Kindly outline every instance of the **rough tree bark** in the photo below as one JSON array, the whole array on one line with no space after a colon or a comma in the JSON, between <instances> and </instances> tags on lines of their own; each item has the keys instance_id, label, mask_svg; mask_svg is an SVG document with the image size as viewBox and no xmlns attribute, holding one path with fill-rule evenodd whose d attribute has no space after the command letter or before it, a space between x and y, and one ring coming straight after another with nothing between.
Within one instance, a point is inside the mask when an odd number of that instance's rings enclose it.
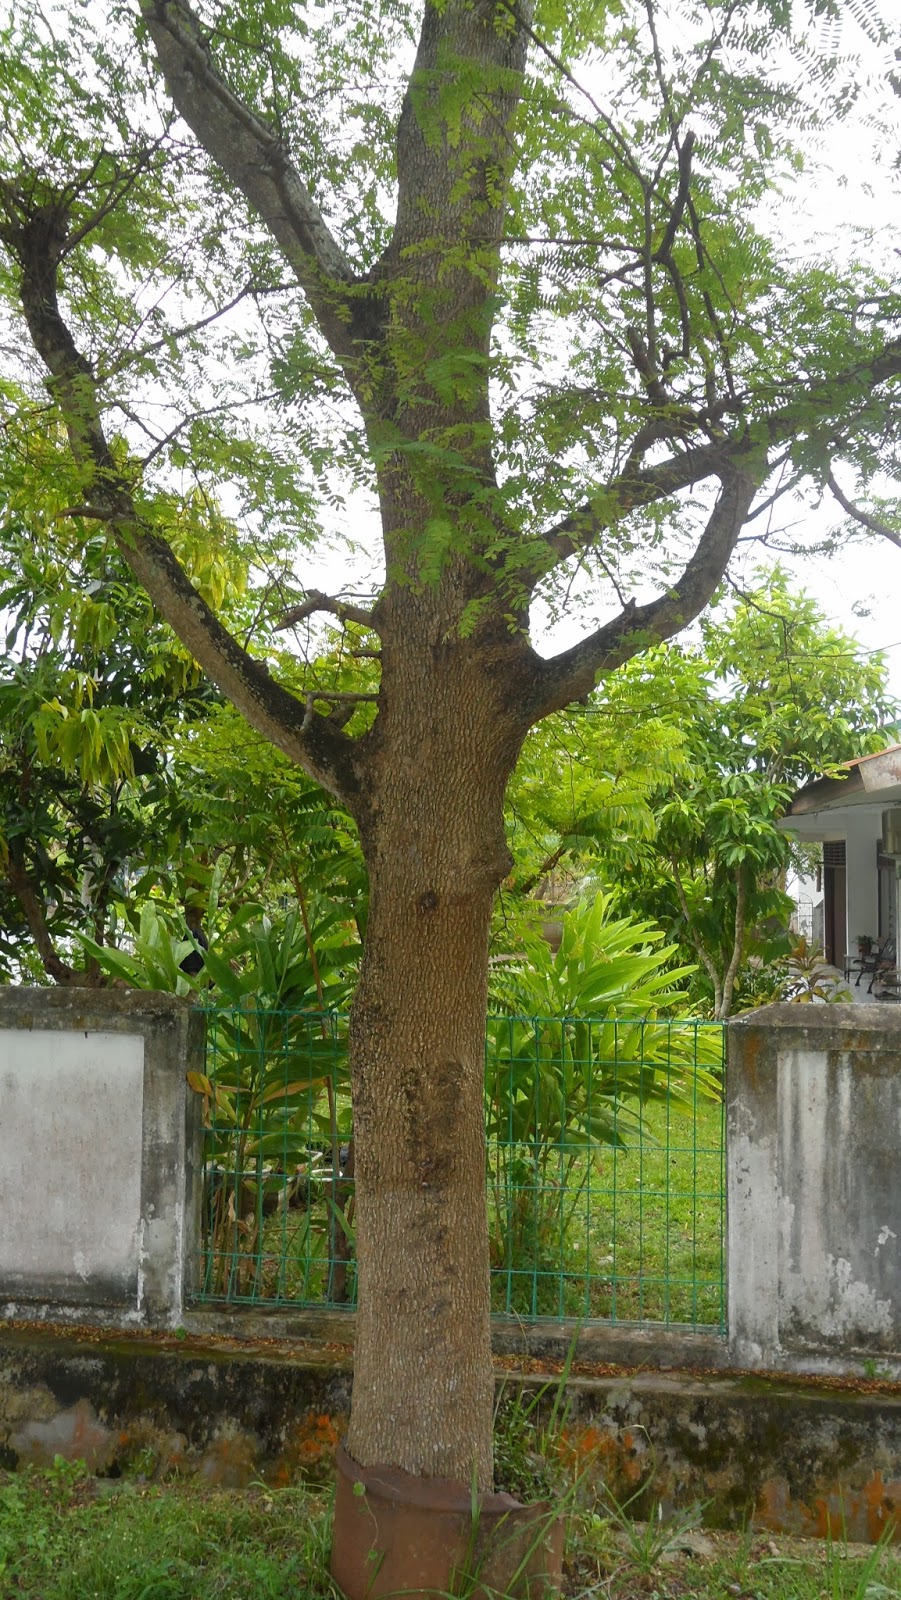
<instances>
[{"instance_id":1,"label":"rough tree bark","mask_svg":"<svg viewBox=\"0 0 901 1600\"><path fill-rule=\"evenodd\" d=\"M405 648L400 651L388 605L382 618L384 709L373 737L371 769L372 820L363 832L372 892L362 975L351 1018L356 1150L359 1286L354 1405L347 1448L360 1462L389 1461L411 1471L468 1481L475 1467L479 1486L491 1485L491 1409L483 1080L489 920L494 892L511 864L503 833L503 793L525 731L523 716L511 699L503 659L518 648L502 636L499 646L444 638L443 584L404 608Z\"/></svg>"},{"instance_id":2,"label":"rough tree bark","mask_svg":"<svg viewBox=\"0 0 901 1600\"><path fill-rule=\"evenodd\" d=\"M703 608L722 576L773 448L791 436L797 417L792 405L770 406L755 433L725 404L715 431L700 419L689 443L684 410L673 424L669 457L646 459L667 438L659 373L626 467L597 496L529 545L529 565L520 560L498 491L491 449L488 358L514 126L530 34L529 9L485 0L426 0L418 54L397 130L398 203L392 239L376 268L357 275L276 136L216 70L215 51L185 0L142 0L143 15L175 107L278 243L359 403L378 466L388 580L371 617L319 595L308 606L364 620L379 634L381 678L375 722L361 738L350 738L317 692L298 702L230 637L190 584L167 543L143 522L103 433L103 396L59 309L59 281L70 237L69 197L32 206L27 188L0 193L0 238L19 269L23 311L82 472L85 503L72 513L107 522L134 573L201 665L250 721L342 801L359 825L371 881L371 908L352 1031L360 1302L349 1451L356 1460L488 1487L491 1480L491 1375L482 1083L488 928L493 893L508 869L502 813L505 786L529 726L590 690L599 675L684 626ZM545 662L532 650L527 633L528 592L553 567L588 548L632 510L706 480L716 500L684 571L647 605L633 605L557 658ZM464 354L465 387L450 400L428 386L420 352ZM462 63L477 88L454 131L442 123L440 83ZM901 371L901 347L892 346L853 378L870 387ZM433 573L423 575L420 552L436 535L436 508L445 543ZM680 195L688 190L691 148L680 156ZM428 468L414 447L432 445Z\"/></svg>"}]
</instances>

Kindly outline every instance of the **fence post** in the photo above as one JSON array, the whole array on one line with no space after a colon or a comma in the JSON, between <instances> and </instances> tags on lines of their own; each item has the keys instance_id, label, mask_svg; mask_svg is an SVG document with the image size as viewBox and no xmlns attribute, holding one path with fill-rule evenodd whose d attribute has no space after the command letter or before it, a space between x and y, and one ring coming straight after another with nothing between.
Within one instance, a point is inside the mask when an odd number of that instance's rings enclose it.
<instances>
[{"instance_id":1,"label":"fence post","mask_svg":"<svg viewBox=\"0 0 901 1600\"><path fill-rule=\"evenodd\" d=\"M167 1326L179 1323L196 1268L200 1211L200 1100L185 1083L187 1070L202 1070L204 1018L187 1003L173 996L140 991L0 987L0 1316L91 1321L109 1325Z\"/></svg>"},{"instance_id":2,"label":"fence post","mask_svg":"<svg viewBox=\"0 0 901 1600\"><path fill-rule=\"evenodd\" d=\"M730 1023L727 1078L727 1271L730 1356L735 1366L803 1370L843 1370L875 1356L894 1357L901 1347L901 1010L880 1006L778 1004L746 1014Z\"/></svg>"}]
</instances>

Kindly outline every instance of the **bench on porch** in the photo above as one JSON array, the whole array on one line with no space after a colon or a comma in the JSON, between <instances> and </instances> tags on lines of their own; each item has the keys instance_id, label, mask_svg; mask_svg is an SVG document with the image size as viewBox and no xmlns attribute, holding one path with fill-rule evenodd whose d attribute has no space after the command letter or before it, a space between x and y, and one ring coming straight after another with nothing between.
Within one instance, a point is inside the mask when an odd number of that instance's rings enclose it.
<instances>
[{"instance_id":1,"label":"bench on porch","mask_svg":"<svg viewBox=\"0 0 901 1600\"><path fill-rule=\"evenodd\" d=\"M860 987L861 977L867 973L871 975L867 993L872 994L877 980L895 970L896 954L894 939L890 936L885 939L868 954L855 957L846 957L844 971L845 978L850 979L852 972L858 972L854 987Z\"/></svg>"}]
</instances>

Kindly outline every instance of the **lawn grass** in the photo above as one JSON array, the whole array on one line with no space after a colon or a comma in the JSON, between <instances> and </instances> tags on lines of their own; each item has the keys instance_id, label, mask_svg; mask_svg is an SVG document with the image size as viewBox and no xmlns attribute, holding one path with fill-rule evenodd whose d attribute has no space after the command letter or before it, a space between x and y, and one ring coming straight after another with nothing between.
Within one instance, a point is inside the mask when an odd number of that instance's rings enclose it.
<instances>
[{"instance_id":1,"label":"lawn grass","mask_svg":"<svg viewBox=\"0 0 901 1600\"><path fill-rule=\"evenodd\" d=\"M189 1484L153 1486L136 1481L94 1479L67 1465L47 1471L0 1475L0 1595L6 1600L268 1600L330 1600L334 1594L327 1572L330 1494L296 1489L205 1490ZM893 1600L901 1595L901 1561L892 1548L847 1547L768 1536L715 1535L699 1532L692 1518L629 1525L620 1515L591 1514L571 1518L564 1590L569 1600L727 1600Z\"/></svg>"},{"instance_id":2,"label":"lawn grass","mask_svg":"<svg viewBox=\"0 0 901 1600\"><path fill-rule=\"evenodd\" d=\"M720 1327L723 1319L723 1109L720 1102L699 1099L695 1108L655 1104L647 1108L642 1142L626 1150L605 1148L593 1159L563 1156L544 1173L544 1187L528 1176L507 1186L515 1198L492 1205L493 1309L519 1315L596 1318Z\"/></svg>"},{"instance_id":3,"label":"lawn grass","mask_svg":"<svg viewBox=\"0 0 901 1600\"><path fill-rule=\"evenodd\" d=\"M250 1600L283 1600L331 1594L327 1574L329 1497L299 1489L231 1491L205 1491L185 1483L154 1487L131 1480L98 1480L66 1464L47 1471L0 1475L0 1593L4 1600Z\"/></svg>"}]
</instances>

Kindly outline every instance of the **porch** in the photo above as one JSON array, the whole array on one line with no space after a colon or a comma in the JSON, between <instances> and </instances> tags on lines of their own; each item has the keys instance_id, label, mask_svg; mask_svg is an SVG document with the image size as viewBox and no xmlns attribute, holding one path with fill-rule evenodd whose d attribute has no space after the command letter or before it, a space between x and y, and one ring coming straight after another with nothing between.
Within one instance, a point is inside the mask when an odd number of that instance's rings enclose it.
<instances>
[{"instance_id":1,"label":"porch","mask_svg":"<svg viewBox=\"0 0 901 1600\"><path fill-rule=\"evenodd\" d=\"M809 905L810 932L842 980L849 969L853 1002L870 1004L897 997L891 983L869 983L873 973L862 975L858 984L855 965L858 939L866 934L877 948L891 941L896 951L901 895L901 744L850 763L843 777L819 779L799 790L780 826L802 842L822 843L822 863L815 877L800 881L798 898Z\"/></svg>"}]
</instances>

